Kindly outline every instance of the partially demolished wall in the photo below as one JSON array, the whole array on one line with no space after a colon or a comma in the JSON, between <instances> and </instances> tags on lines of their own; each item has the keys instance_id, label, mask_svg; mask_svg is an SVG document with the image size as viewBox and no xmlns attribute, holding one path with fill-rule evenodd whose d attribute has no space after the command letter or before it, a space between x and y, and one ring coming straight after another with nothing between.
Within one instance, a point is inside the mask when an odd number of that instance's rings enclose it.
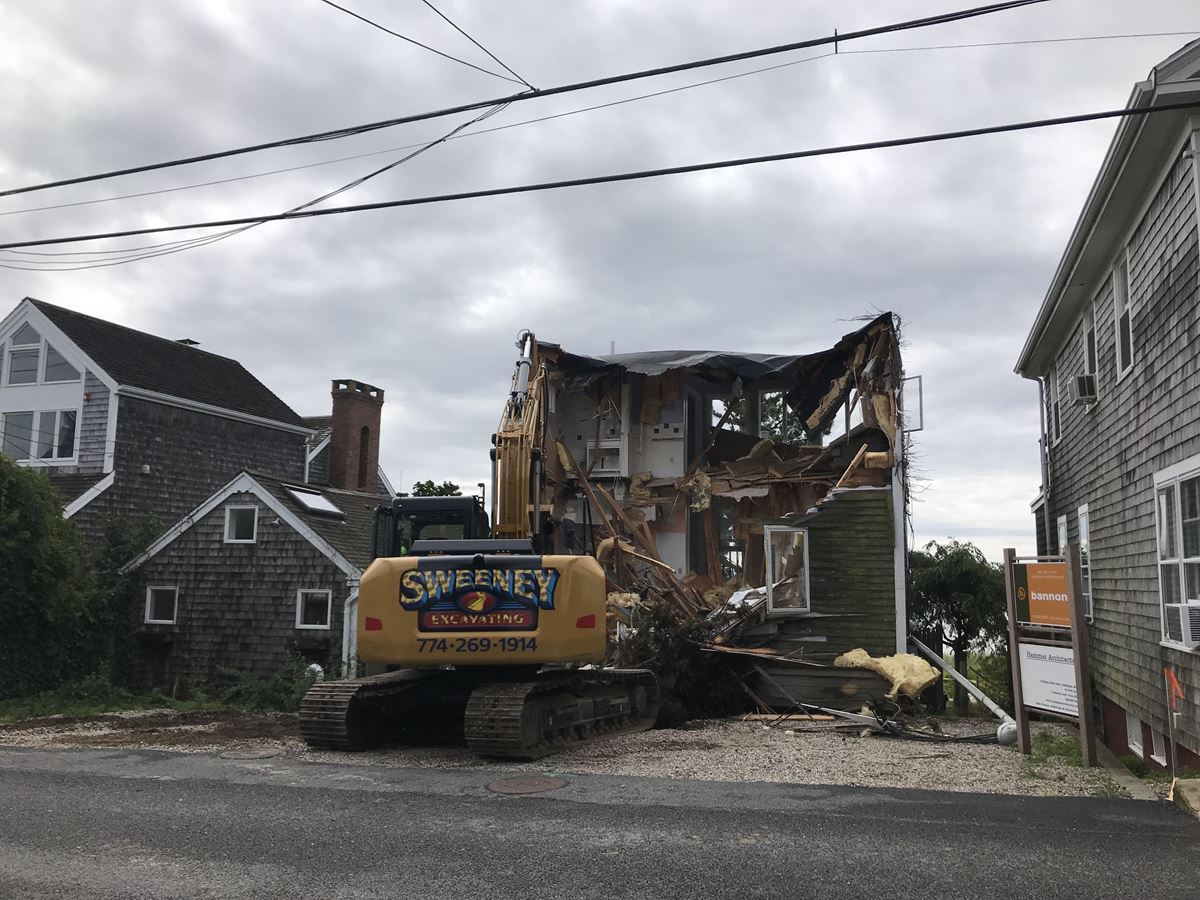
<instances>
[{"instance_id":1,"label":"partially demolished wall","mask_svg":"<svg viewBox=\"0 0 1200 900\"><path fill-rule=\"evenodd\" d=\"M738 628L723 635L724 643L828 663L845 650L861 647L877 655L897 650L897 610L903 587L896 579L896 506L904 504L900 401L902 374L896 318L884 313L823 352L799 356L665 351L591 359L543 344L552 394L546 449L549 509L560 551L594 553L607 569L613 626L635 624L640 610L667 605L680 617L703 617L723 608L736 591L759 587L772 597L737 610Z\"/></svg>"}]
</instances>

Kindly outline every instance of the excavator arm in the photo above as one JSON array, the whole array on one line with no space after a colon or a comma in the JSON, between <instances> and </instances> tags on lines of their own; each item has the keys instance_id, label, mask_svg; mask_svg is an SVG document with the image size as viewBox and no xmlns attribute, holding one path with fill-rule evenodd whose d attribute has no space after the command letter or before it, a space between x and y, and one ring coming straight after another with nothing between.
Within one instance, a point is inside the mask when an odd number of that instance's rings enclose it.
<instances>
[{"instance_id":1,"label":"excavator arm","mask_svg":"<svg viewBox=\"0 0 1200 900\"><path fill-rule=\"evenodd\" d=\"M528 329L519 335L516 346L520 354L515 365L510 393L493 439L492 460L492 533L496 539L540 539L542 464L544 446L547 384L545 368L541 361L535 336Z\"/></svg>"}]
</instances>

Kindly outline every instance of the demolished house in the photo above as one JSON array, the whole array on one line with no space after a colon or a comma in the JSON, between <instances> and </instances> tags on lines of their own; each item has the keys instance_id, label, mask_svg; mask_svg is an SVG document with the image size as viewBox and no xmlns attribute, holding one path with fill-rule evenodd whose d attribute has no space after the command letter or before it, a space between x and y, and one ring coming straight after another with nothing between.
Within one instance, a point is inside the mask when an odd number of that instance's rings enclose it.
<instances>
[{"instance_id":1,"label":"demolished house","mask_svg":"<svg viewBox=\"0 0 1200 900\"><path fill-rule=\"evenodd\" d=\"M608 572L610 617L618 629L636 625L639 611L666 603L681 616L726 616L733 623L713 642L716 651L742 655L761 677L755 690L774 706L786 705L790 685L811 700L853 696L856 678L873 690L887 687L875 673L835 669L832 663L847 651L861 647L874 656L905 652L907 643L905 514L907 500L901 407L902 370L896 318L885 312L825 351L796 356L715 352L658 351L591 358L542 344L549 382L546 472L558 551L594 553Z\"/></svg>"}]
</instances>

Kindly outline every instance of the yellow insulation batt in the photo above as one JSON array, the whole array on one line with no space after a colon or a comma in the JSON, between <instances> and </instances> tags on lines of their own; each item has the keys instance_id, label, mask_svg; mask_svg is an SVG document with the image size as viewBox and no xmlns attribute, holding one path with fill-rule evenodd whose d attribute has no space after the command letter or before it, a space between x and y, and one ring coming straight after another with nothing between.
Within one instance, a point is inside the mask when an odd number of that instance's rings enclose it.
<instances>
[{"instance_id":1,"label":"yellow insulation batt","mask_svg":"<svg viewBox=\"0 0 1200 900\"><path fill-rule=\"evenodd\" d=\"M838 667L864 668L877 672L891 683L893 687L887 696L894 699L899 692L913 699L939 678L939 672L923 658L908 653L881 657L872 657L864 649L858 648L843 654L835 659L834 665Z\"/></svg>"}]
</instances>

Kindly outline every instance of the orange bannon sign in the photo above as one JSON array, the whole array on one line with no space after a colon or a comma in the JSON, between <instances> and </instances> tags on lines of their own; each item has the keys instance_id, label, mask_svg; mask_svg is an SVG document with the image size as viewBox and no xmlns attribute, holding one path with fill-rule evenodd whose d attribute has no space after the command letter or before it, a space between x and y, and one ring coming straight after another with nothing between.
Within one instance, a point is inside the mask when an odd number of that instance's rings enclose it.
<instances>
[{"instance_id":1,"label":"orange bannon sign","mask_svg":"<svg viewBox=\"0 0 1200 900\"><path fill-rule=\"evenodd\" d=\"M1014 563L1013 570L1017 616L1019 621L1033 625L1070 626L1070 597L1067 564L1063 562L1041 563Z\"/></svg>"}]
</instances>

